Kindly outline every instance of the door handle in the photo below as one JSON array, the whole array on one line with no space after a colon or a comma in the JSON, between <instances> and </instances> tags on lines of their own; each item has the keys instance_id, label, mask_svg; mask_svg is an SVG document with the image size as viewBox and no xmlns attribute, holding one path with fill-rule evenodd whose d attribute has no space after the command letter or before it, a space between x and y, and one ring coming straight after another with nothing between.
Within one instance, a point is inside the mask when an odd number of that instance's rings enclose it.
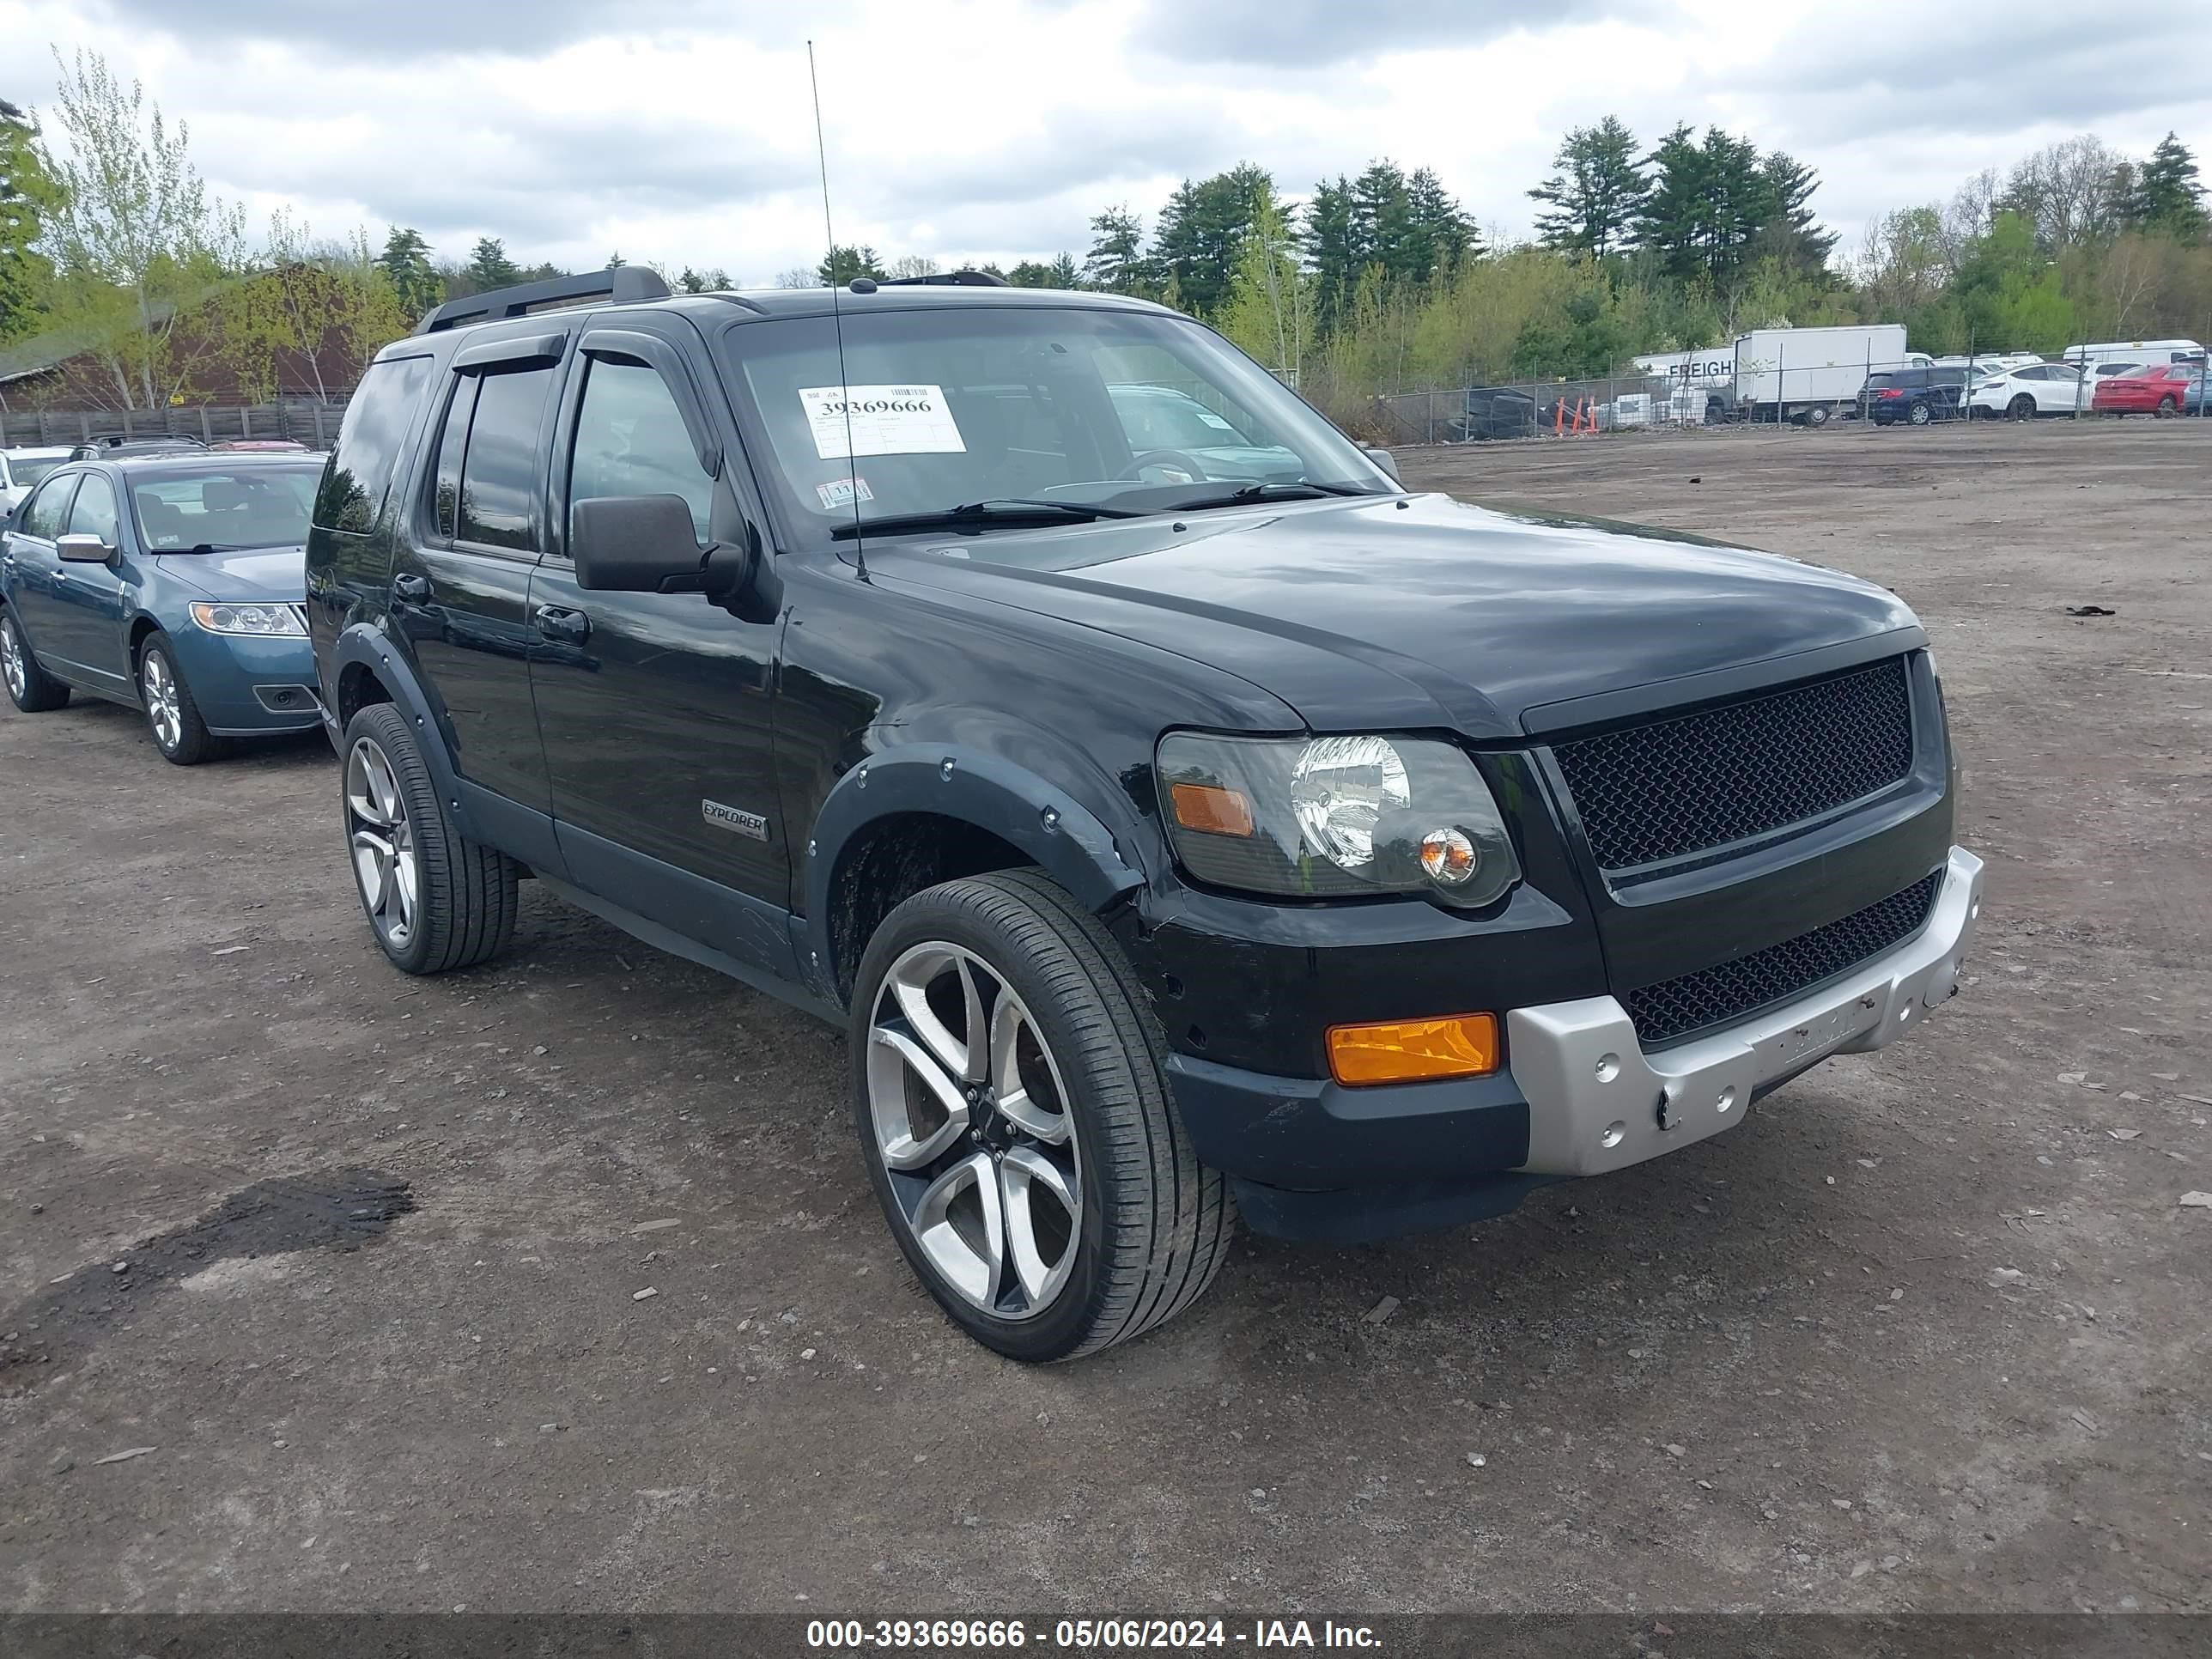
<instances>
[{"instance_id":1,"label":"door handle","mask_svg":"<svg viewBox=\"0 0 2212 1659\"><path fill-rule=\"evenodd\" d=\"M544 605L536 609L535 619L541 632L548 637L580 645L587 639L591 629L590 619L584 612L563 607Z\"/></svg>"},{"instance_id":2,"label":"door handle","mask_svg":"<svg viewBox=\"0 0 2212 1659\"><path fill-rule=\"evenodd\" d=\"M394 577L392 588L396 598L407 602L418 604L426 601L431 597L432 588L428 580L417 574L405 573Z\"/></svg>"}]
</instances>

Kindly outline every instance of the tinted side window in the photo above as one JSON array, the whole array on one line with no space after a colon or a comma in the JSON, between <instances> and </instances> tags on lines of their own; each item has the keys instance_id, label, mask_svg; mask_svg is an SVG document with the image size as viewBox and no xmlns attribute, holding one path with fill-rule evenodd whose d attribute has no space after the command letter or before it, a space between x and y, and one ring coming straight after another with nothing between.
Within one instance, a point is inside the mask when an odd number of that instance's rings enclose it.
<instances>
[{"instance_id":1,"label":"tinted side window","mask_svg":"<svg viewBox=\"0 0 2212 1659\"><path fill-rule=\"evenodd\" d=\"M571 462L569 503L605 497L673 494L681 496L690 508L698 543L708 542L713 483L702 469L675 399L658 372L643 365L595 358L591 363L577 419Z\"/></svg>"},{"instance_id":2,"label":"tinted side window","mask_svg":"<svg viewBox=\"0 0 2212 1659\"><path fill-rule=\"evenodd\" d=\"M437 536L450 542L457 532L462 469L469 425L476 404L482 377L468 375L455 378L436 453L434 502Z\"/></svg>"},{"instance_id":3,"label":"tinted side window","mask_svg":"<svg viewBox=\"0 0 2212 1659\"><path fill-rule=\"evenodd\" d=\"M109 548L118 545L119 535L118 506L113 486L104 475L87 474L83 479L69 519L68 532L95 535Z\"/></svg>"},{"instance_id":4,"label":"tinted side window","mask_svg":"<svg viewBox=\"0 0 2212 1659\"><path fill-rule=\"evenodd\" d=\"M456 539L528 552L536 550L532 510L539 475L537 442L540 417L554 371L546 368L483 377L462 468Z\"/></svg>"},{"instance_id":5,"label":"tinted side window","mask_svg":"<svg viewBox=\"0 0 2212 1659\"><path fill-rule=\"evenodd\" d=\"M70 499L78 481L74 475L48 481L23 508L18 526L23 534L52 541L61 535Z\"/></svg>"},{"instance_id":6,"label":"tinted side window","mask_svg":"<svg viewBox=\"0 0 2212 1659\"><path fill-rule=\"evenodd\" d=\"M313 514L316 526L365 534L373 528L389 486L398 456L429 376L431 364L426 356L372 362L348 406L333 453L326 468Z\"/></svg>"}]
</instances>

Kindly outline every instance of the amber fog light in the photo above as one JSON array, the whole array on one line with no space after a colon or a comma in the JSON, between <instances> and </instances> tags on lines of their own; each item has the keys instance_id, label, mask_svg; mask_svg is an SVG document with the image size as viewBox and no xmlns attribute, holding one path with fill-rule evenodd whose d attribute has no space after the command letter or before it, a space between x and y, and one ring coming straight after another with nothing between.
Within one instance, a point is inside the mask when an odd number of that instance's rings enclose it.
<instances>
[{"instance_id":1,"label":"amber fog light","mask_svg":"<svg viewBox=\"0 0 2212 1659\"><path fill-rule=\"evenodd\" d=\"M1494 1014L1480 1014L1331 1027L1327 1035L1332 1073L1338 1082L1351 1086L1487 1075L1499 1069L1498 1028Z\"/></svg>"},{"instance_id":2,"label":"amber fog light","mask_svg":"<svg viewBox=\"0 0 2212 1659\"><path fill-rule=\"evenodd\" d=\"M1445 887L1461 887L1474 878L1480 866L1480 855L1472 840L1461 830L1451 828L1430 831L1420 842L1419 857L1423 871L1432 880Z\"/></svg>"}]
</instances>

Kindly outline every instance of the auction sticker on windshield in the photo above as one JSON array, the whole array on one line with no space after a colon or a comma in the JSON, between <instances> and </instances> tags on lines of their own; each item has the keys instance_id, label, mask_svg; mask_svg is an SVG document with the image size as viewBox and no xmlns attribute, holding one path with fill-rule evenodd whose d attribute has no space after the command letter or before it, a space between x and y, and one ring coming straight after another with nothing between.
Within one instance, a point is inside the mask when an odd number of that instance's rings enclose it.
<instances>
[{"instance_id":1,"label":"auction sticker on windshield","mask_svg":"<svg viewBox=\"0 0 2212 1659\"><path fill-rule=\"evenodd\" d=\"M799 388L799 393L820 459L842 459L877 455L965 452L965 445L940 387L934 385L876 385Z\"/></svg>"}]
</instances>

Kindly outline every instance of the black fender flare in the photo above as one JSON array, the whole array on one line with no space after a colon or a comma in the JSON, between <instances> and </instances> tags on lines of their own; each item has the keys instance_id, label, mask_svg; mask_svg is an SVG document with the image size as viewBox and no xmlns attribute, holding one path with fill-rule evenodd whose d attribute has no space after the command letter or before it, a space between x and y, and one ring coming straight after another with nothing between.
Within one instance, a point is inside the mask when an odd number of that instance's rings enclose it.
<instances>
[{"instance_id":1,"label":"black fender flare","mask_svg":"<svg viewBox=\"0 0 2212 1659\"><path fill-rule=\"evenodd\" d=\"M388 639L374 625L356 623L341 631L331 650L331 691L334 696L348 667L358 665L368 672L386 690L392 702L416 730L419 749L453 824L465 837L479 838L459 791L450 757L450 742L441 708L432 701L403 654L393 650ZM334 745L343 754L342 725L334 733ZM338 712L333 706L329 712L335 726Z\"/></svg>"},{"instance_id":2,"label":"black fender flare","mask_svg":"<svg viewBox=\"0 0 2212 1659\"><path fill-rule=\"evenodd\" d=\"M1068 790L1000 756L970 747L920 740L872 756L849 769L831 790L818 813L805 848L805 972L819 988L836 981L830 923L831 884L848 846L872 823L902 813L929 813L969 823L1015 846L1089 909L1099 913L1146 882L1105 823Z\"/></svg>"}]
</instances>

